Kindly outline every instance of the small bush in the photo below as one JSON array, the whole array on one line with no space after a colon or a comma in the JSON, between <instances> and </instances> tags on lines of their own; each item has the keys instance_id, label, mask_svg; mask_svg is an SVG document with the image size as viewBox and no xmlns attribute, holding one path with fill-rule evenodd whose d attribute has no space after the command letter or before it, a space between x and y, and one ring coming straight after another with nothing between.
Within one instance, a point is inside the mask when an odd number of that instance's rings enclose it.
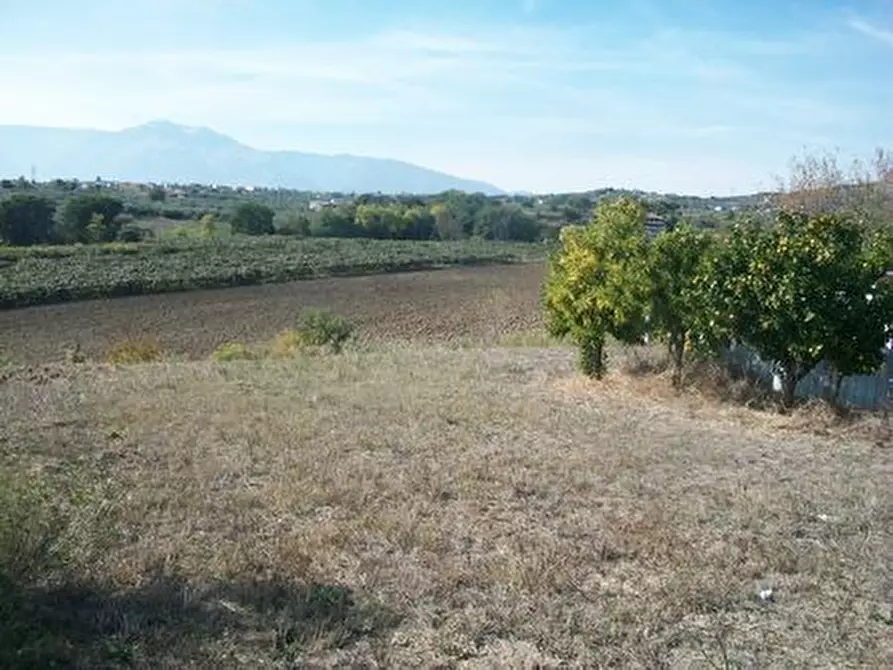
<instances>
[{"instance_id":1,"label":"small bush","mask_svg":"<svg viewBox=\"0 0 893 670\"><path fill-rule=\"evenodd\" d=\"M300 323L297 332L304 343L311 346L329 346L334 353L340 353L345 343L352 337L354 330L353 324L345 318L323 311L315 310L306 313Z\"/></svg>"},{"instance_id":2,"label":"small bush","mask_svg":"<svg viewBox=\"0 0 893 670\"><path fill-rule=\"evenodd\" d=\"M117 241L127 243L136 243L141 242L147 239L151 236L151 230L146 229L132 224L128 224L123 226L117 235Z\"/></svg>"},{"instance_id":3,"label":"small bush","mask_svg":"<svg viewBox=\"0 0 893 670\"><path fill-rule=\"evenodd\" d=\"M163 351L160 345L156 340L148 338L130 338L114 344L109 350L106 357L107 362L114 365L122 365L157 362L162 359Z\"/></svg>"},{"instance_id":4,"label":"small bush","mask_svg":"<svg viewBox=\"0 0 893 670\"><path fill-rule=\"evenodd\" d=\"M281 235L285 235L299 237L307 237L310 235L311 221L306 215L290 214L285 217L284 222L279 225L276 232Z\"/></svg>"},{"instance_id":5,"label":"small bush","mask_svg":"<svg viewBox=\"0 0 893 670\"><path fill-rule=\"evenodd\" d=\"M212 358L215 362L222 363L243 360L259 360L262 356L258 351L242 343L236 342L228 342L217 348L212 354Z\"/></svg>"},{"instance_id":6,"label":"small bush","mask_svg":"<svg viewBox=\"0 0 893 670\"><path fill-rule=\"evenodd\" d=\"M3 472L0 476L0 593L14 585L18 586L31 584L46 579L64 564L62 536L67 526L68 519L59 505L53 504L52 491L40 481L29 481Z\"/></svg>"},{"instance_id":7,"label":"small bush","mask_svg":"<svg viewBox=\"0 0 893 670\"><path fill-rule=\"evenodd\" d=\"M293 329L289 329L280 333L272 342L269 349L271 356L275 358L290 358L307 349L307 343L301 333Z\"/></svg>"}]
</instances>

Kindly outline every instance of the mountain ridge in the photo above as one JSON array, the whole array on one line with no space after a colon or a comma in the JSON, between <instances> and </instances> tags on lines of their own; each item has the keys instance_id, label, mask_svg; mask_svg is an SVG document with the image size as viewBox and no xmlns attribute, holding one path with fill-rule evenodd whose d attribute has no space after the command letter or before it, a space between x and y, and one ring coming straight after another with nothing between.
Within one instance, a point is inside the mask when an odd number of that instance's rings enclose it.
<instances>
[{"instance_id":1,"label":"mountain ridge","mask_svg":"<svg viewBox=\"0 0 893 670\"><path fill-rule=\"evenodd\" d=\"M452 189L494 195L504 194L503 190L489 183L463 178L396 159L342 154L324 154L291 150L260 150L207 127L183 125L160 119L117 131L20 125L0 125L0 176L29 175L33 165L42 179L65 178L92 179L96 177L120 181L209 183L234 186L277 187L328 192L437 193Z\"/></svg>"}]
</instances>

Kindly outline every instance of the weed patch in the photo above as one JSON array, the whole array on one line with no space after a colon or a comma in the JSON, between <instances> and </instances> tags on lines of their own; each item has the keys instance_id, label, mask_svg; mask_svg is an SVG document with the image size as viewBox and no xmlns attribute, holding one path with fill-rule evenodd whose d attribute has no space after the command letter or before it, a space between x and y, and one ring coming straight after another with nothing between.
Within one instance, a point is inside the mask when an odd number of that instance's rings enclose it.
<instances>
[{"instance_id":1,"label":"weed patch","mask_svg":"<svg viewBox=\"0 0 893 670\"><path fill-rule=\"evenodd\" d=\"M224 363L234 361L247 361L258 360L263 357L263 353L257 349L243 343L235 342L229 342L218 347L212 354L212 358L215 362Z\"/></svg>"},{"instance_id":2,"label":"weed patch","mask_svg":"<svg viewBox=\"0 0 893 670\"><path fill-rule=\"evenodd\" d=\"M162 360L164 352L157 340L141 337L139 338L129 338L113 344L108 351L106 357L106 362L115 365L125 365L158 362Z\"/></svg>"}]
</instances>

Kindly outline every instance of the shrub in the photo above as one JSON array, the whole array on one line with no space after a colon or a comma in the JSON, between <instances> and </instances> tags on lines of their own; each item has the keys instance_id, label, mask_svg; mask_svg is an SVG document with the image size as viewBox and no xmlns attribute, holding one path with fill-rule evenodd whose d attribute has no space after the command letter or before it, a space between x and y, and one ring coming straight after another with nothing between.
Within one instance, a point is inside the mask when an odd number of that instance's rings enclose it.
<instances>
[{"instance_id":1,"label":"shrub","mask_svg":"<svg viewBox=\"0 0 893 670\"><path fill-rule=\"evenodd\" d=\"M114 344L109 350L106 357L107 362L114 365L122 365L157 362L162 359L163 351L160 345L156 340L148 338L129 338Z\"/></svg>"},{"instance_id":2,"label":"shrub","mask_svg":"<svg viewBox=\"0 0 893 670\"><path fill-rule=\"evenodd\" d=\"M53 504L52 490L42 482L28 478L22 479L3 472L0 476L0 594L13 586L28 585L46 578L63 565L63 549L61 538L67 525L67 519L60 506Z\"/></svg>"},{"instance_id":3,"label":"shrub","mask_svg":"<svg viewBox=\"0 0 893 670\"><path fill-rule=\"evenodd\" d=\"M198 224L200 228L201 237L205 239L212 239L216 237L218 233L218 231L215 214L205 213L200 217Z\"/></svg>"},{"instance_id":4,"label":"shrub","mask_svg":"<svg viewBox=\"0 0 893 670\"><path fill-rule=\"evenodd\" d=\"M354 327L352 323L342 317L324 311L314 310L305 313L297 328L284 331L277 336L270 345L270 354L276 358L289 358L301 352L327 347L334 353L340 353L344 345L352 336L354 332Z\"/></svg>"},{"instance_id":5,"label":"shrub","mask_svg":"<svg viewBox=\"0 0 893 670\"><path fill-rule=\"evenodd\" d=\"M291 329L282 332L274 338L270 346L270 354L275 358L289 358L294 356L307 346L302 335L295 330Z\"/></svg>"},{"instance_id":6,"label":"shrub","mask_svg":"<svg viewBox=\"0 0 893 670\"><path fill-rule=\"evenodd\" d=\"M123 226L117 235L117 241L127 243L135 243L144 241L150 237L152 231L132 224L128 224Z\"/></svg>"},{"instance_id":7,"label":"shrub","mask_svg":"<svg viewBox=\"0 0 893 670\"><path fill-rule=\"evenodd\" d=\"M217 348L212 354L212 358L215 362L222 363L241 360L259 360L262 356L258 351L245 344L237 342L228 342Z\"/></svg>"},{"instance_id":8,"label":"shrub","mask_svg":"<svg viewBox=\"0 0 893 670\"><path fill-rule=\"evenodd\" d=\"M301 320L297 332L301 339L306 345L315 346L329 346L334 353L340 353L345 343L352 337L354 330L353 324L345 318L321 310L314 310L306 313Z\"/></svg>"},{"instance_id":9,"label":"shrub","mask_svg":"<svg viewBox=\"0 0 893 670\"><path fill-rule=\"evenodd\" d=\"M284 221L277 229L277 234L299 237L307 237L310 235L311 223L310 219L307 215L293 213L286 216Z\"/></svg>"}]
</instances>

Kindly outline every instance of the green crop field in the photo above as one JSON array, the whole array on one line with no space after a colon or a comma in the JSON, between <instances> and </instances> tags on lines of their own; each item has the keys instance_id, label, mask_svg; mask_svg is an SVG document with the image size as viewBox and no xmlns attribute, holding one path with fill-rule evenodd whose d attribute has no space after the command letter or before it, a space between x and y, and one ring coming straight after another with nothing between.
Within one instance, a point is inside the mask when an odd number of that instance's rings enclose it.
<instances>
[{"instance_id":1,"label":"green crop field","mask_svg":"<svg viewBox=\"0 0 893 670\"><path fill-rule=\"evenodd\" d=\"M207 288L287 282L292 280L330 276L382 273L462 265L542 261L549 247L540 243L511 243L470 240L451 242L392 241L361 239L298 239L282 237L240 238L223 240L178 240L159 243L7 248L0 249L0 308L4 309L85 299L161 293Z\"/></svg>"}]
</instances>

